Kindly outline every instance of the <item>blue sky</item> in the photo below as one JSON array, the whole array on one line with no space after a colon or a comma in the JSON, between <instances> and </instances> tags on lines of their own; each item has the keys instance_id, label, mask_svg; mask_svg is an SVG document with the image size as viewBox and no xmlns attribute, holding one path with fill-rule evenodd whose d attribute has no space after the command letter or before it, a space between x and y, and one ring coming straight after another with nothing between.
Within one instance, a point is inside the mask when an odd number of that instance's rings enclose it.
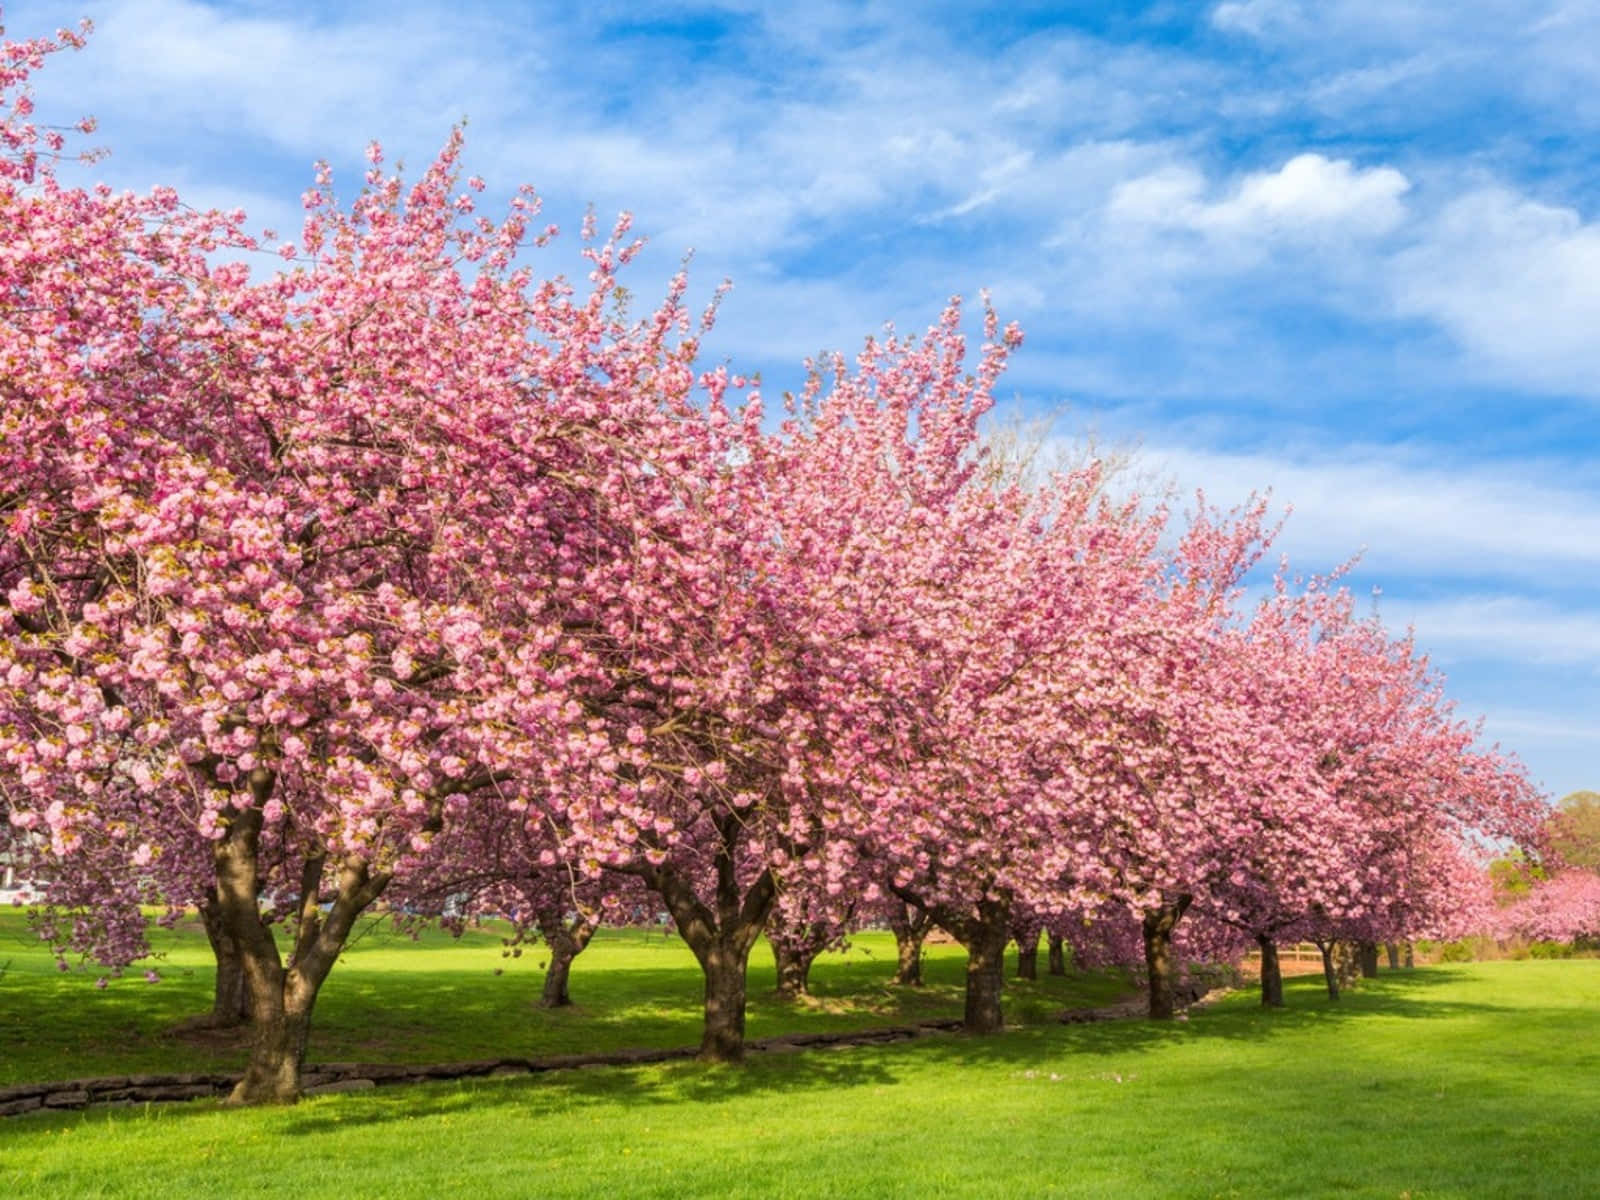
<instances>
[{"instance_id":1,"label":"blue sky","mask_svg":"<svg viewBox=\"0 0 1600 1200\"><path fill-rule=\"evenodd\" d=\"M293 231L315 158L357 181L367 140L418 166L468 117L468 163L500 195L525 180L541 189L549 218L574 231L588 203L605 218L626 207L652 243L632 282L648 298L689 250L703 295L725 276L735 281L710 351L779 389L799 382L801 357L824 348L850 349L889 319L909 330L932 322L946 297L989 288L1003 317L1021 321L1029 338L1004 386L1004 409L1020 418L1056 412L1056 436L1137 448L1135 471L1231 502L1267 486L1295 510L1280 545L1303 570L1325 570L1364 548L1354 587L1381 587L1380 613L1396 630L1411 624L1460 702L1556 796L1600 780L1600 0L1245 0L1208 4L803 4L288 4L186 0L80 0L4 5L8 32L23 37L91 16L98 28L85 53L54 62L37 87L42 113L64 121L92 112L112 153L93 173L119 187L174 183L193 204L243 205L258 224Z\"/></svg>"}]
</instances>

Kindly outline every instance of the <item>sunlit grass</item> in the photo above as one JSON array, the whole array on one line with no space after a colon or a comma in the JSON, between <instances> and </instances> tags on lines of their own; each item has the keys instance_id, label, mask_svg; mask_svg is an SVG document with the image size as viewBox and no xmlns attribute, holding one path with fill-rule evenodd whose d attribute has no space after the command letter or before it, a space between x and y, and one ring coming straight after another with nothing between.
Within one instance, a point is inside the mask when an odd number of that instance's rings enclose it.
<instances>
[{"instance_id":1,"label":"sunlit grass","mask_svg":"<svg viewBox=\"0 0 1600 1200\"><path fill-rule=\"evenodd\" d=\"M388 1089L314 1099L291 1109L229 1113L207 1103L27 1116L0 1126L0 1195L511 1196L1213 1197L1590 1197L1600 1176L1600 1037L1600 961L1450 965L1382 976L1331 1005L1314 978L1289 981L1287 1010L1265 1013L1244 993L1180 1023L1122 1022L1067 1026L1041 1021L991 1039L944 1037L890 1045L759 1056L739 1070L683 1062ZM649 978L645 947L620 940L616 970L590 970L589 997L605 993L601 980ZM937 987L955 995L951 956L939 954ZM883 956L861 968L877 979Z\"/></svg>"},{"instance_id":2,"label":"sunlit grass","mask_svg":"<svg viewBox=\"0 0 1600 1200\"><path fill-rule=\"evenodd\" d=\"M317 1003L309 1060L420 1063L695 1045L699 1041L703 982L699 968L681 940L658 931L604 928L572 968L570 1009L538 1010L544 948L524 947L521 957L502 957L503 928L471 929L458 940L435 929L415 941L376 919L365 926L333 971ZM144 982L144 963L99 990L93 966L62 974L49 954L29 937L20 913L0 911L0 1083L136 1072L218 1070L243 1065L239 1047L170 1035L175 1025L210 1008L213 969L210 949L196 920L156 934L158 984ZM925 989L893 988L894 942L886 933L855 936L847 952L825 955L813 970L813 996L788 1003L777 998L770 952L761 944L751 956L747 1032L754 1039L788 1032L856 1029L961 1015L964 957L958 946L929 947ZM1048 1020L1063 1007L1104 1003L1126 988L1115 976L1079 974L1032 983L1015 981L1007 997L1010 1019L1019 1024Z\"/></svg>"}]
</instances>

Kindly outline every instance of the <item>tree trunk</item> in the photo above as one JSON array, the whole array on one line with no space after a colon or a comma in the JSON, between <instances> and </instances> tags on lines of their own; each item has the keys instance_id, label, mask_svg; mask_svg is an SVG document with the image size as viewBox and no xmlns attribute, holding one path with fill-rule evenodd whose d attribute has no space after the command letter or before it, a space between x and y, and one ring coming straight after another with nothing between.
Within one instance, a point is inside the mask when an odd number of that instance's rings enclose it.
<instances>
[{"instance_id":1,"label":"tree trunk","mask_svg":"<svg viewBox=\"0 0 1600 1200\"><path fill-rule=\"evenodd\" d=\"M356 918L381 895L391 876L385 873L373 877L366 863L354 857L339 863L333 901L326 915L319 906L327 856L314 853L302 861L299 901L294 926L294 950L286 967L272 930L263 919L259 906L259 854L263 807L272 793L275 777L266 767L257 767L248 777L250 804L226 811L226 833L212 845L218 900L226 928L240 949L252 1020L253 1040L247 1069L227 1101L234 1105L290 1103L297 1099L313 1008L320 988L345 945Z\"/></svg>"},{"instance_id":2,"label":"tree trunk","mask_svg":"<svg viewBox=\"0 0 1600 1200\"><path fill-rule=\"evenodd\" d=\"M1283 984L1277 949L1271 936L1267 934L1259 934L1257 940L1260 952L1261 1002L1264 1007L1283 1007Z\"/></svg>"},{"instance_id":3,"label":"tree trunk","mask_svg":"<svg viewBox=\"0 0 1600 1200\"><path fill-rule=\"evenodd\" d=\"M1328 994L1331 1000L1336 1001L1340 1000L1340 991L1337 967L1334 960L1334 942L1315 941L1321 955Z\"/></svg>"},{"instance_id":4,"label":"tree trunk","mask_svg":"<svg viewBox=\"0 0 1600 1200\"><path fill-rule=\"evenodd\" d=\"M1142 928L1149 989L1149 1016L1153 1019L1172 1019L1175 1014L1174 984L1171 957L1171 942L1172 932L1192 901L1192 897L1185 895L1143 915Z\"/></svg>"},{"instance_id":5,"label":"tree trunk","mask_svg":"<svg viewBox=\"0 0 1600 1200\"><path fill-rule=\"evenodd\" d=\"M255 1034L246 1071L228 1099L228 1104L243 1105L296 1102L300 1093L300 1078L306 1051L311 1015L319 983L297 973L278 971L275 978L247 968L251 986Z\"/></svg>"},{"instance_id":6,"label":"tree trunk","mask_svg":"<svg viewBox=\"0 0 1600 1200\"><path fill-rule=\"evenodd\" d=\"M543 982L539 1007L545 1009L570 1006L569 980L572 962L588 946L598 924L580 912L569 927L563 913L551 911L539 914L538 926L549 948L551 957Z\"/></svg>"},{"instance_id":7,"label":"tree trunk","mask_svg":"<svg viewBox=\"0 0 1600 1200\"><path fill-rule=\"evenodd\" d=\"M216 967L213 1006L209 1017L203 1019L204 1027L216 1029L235 1029L247 1024L250 1016L249 993L246 982L240 945L229 930L214 886L208 896L197 908L215 958ZM194 1022L185 1022L185 1027L193 1027Z\"/></svg>"},{"instance_id":8,"label":"tree trunk","mask_svg":"<svg viewBox=\"0 0 1600 1200\"><path fill-rule=\"evenodd\" d=\"M743 826L738 814L728 813L716 820L722 844L716 859L715 909L703 902L687 879L669 866L630 867L662 898L681 936L700 962L705 979L703 1035L698 1057L703 1061L735 1063L743 1061L748 955L763 929L777 895L771 870L763 870L746 892L741 890L734 867Z\"/></svg>"},{"instance_id":9,"label":"tree trunk","mask_svg":"<svg viewBox=\"0 0 1600 1200\"><path fill-rule=\"evenodd\" d=\"M936 924L958 940L968 952L963 1023L963 1032L978 1034L996 1033L1002 1029L1005 952L1009 943L1010 898L986 896L969 909L959 909L944 905L932 906L921 904L916 895L895 890L901 899L924 909Z\"/></svg>"},{"instance_id":10,"label":"tree trunk","mask_svg":"<svg viewBox=\"0 0 1600 1200\"><path fill-rule=\"evenodd\" d=\"M700 959L705 978L703 1035L698 1057L704 1062L740 1063L744 1056L748 946L741 950L719 938Z\"/></svg>"},{"instance_id":11,"label":"tree trunk","mask_svg":"<svg viewBox=\"0 0 1600 1200\"><path fill-rule=\"evenodd\" d=\"M897 969L894 982L902 986L923 987L922 968L922 942L920 938L897 938Z\"/></svg>"},{"instance_id":12,"label":"tree trunk","mask_svg":"<svg viewBox=\"0 0 1600 1200\"><path fill-rule=\"evenodd\" d=\"M1385 947L1389 970L1397 970L1400 966L1400 949L1398 943L1391 941L1386 943Z\"/></svg>"},{"instance_id":13,"label":"tree trunk","mask_svg":"<svg viewBox=\"0 0 1600 1200\"><path fill-rule=\"evenodd\" d=\"M986 898L978 902L971 913L961 913L951 909L932 910L936 921L961 942L968 953L966 976L963 1030L968 1033L987 1034L1001 1032L1004 1024L1002 1006L1005 950L1010 940L1009 927L1010 904L1008 899Z\"/></svg>"},{"instance_id":14,"label":"tree trunk","mask_svg":"<svg viewBox=\"0 0 1600 1200\"><path fill-rule=\"evenodd\" d=\"M1038 980L1038 954L1041 937L1036 933L1026 945L1021 941L1017 941L1018 953L1017 977L1023 979Z\"/></svg>"},{"instance_id":15,"label":"tree trunk","mask_svg":"<svg viewBox=\"0 0 1600 1200\"><path fill-rule=\"evenodd\" d=\"M569 979L571 966L576 954L569 948L552 944L550 948L551 957L544 976L539 1007L545 1009L570 1006Z\"/></svg>"},{"instance_id":16,"label":"tree trunk","mask_svg":"<svg viewBox=\"0 0 1600 1200\"><path fill-rule=\"evenodd\" d=\"M809 970L815 958L803 950L788 948L780 941L772 941L772 946L777 978L776 989L781 998L790 999L809 994Z\"/></svg>"},{"instance_id":17,"label":"tree trunk","mask_svg":"<svg viewBox=\"0 0 1600 1200\"><path fill-rule=\"evenodd\" d=\"M997 922L976 922L966 945L968 956L963 1027L964 1032L979 1034L997 1033L1003 1029L1003 1010L1002 1006L1004 954L1009 938L1003 914Z\"/></svg>"},{"instance_id":18,"label":"tree trunk","mask_svg":"<svg viewBox=\"0 0 1600 1200\"><path fill-rule=\"evenodd\" d=\"M895 936L897 945L897 970L894 982L900 986L922 987L922 950L925 937L932 925L932 919L924 909L902 902L890 909L889 924Z\"/></svg>"},{"instance_id":19,"label":"tree trunk","mask_svg":"<svg viewBox=\"0 0 1600 1200\"><path fill-rule=\"evenodd\" d=\"M1060 935L1050 934L1048 940L1048 973L1053 976L1064 976L1066 972L1065 965L1064 940Z\"/></svg>"},{"instance_id":20,"label":"tree trunk","mask_svg":"<svg viewBox=\"0 0 1600 1200\"><path fill-rule=\"evenodd\" d=\"M1378 974L1378 946L1376 942L1362 941L1359 945L1360 964L1362 976L1366 978L1375 978Z\"/></svg>"},{"instance_id":21,"label":"tree trunk","mask_svg":"<svg viewBox=\"0 0 1600 1200\"><path fill-rule=\"evenodd\" d=\"M1414 943L1408 941L1404 943L1403 952L1403 965L1405 969L1414 969L1415 965L1414 948Z\"/></svg>"},{"instance_id":22,"label":"tree trunk","mask_svg":"<svg viewBox=\"0 0 1600 1200\"><path fill-rule=\"evenodd\" d=\"M1333 953L1336 971L1336 977L1341 988L1347 989L1355 986L1360 976L1359 955L1355 947L1348 942L1335 942L1333 948Z\"/></svg>"}]
</instances>

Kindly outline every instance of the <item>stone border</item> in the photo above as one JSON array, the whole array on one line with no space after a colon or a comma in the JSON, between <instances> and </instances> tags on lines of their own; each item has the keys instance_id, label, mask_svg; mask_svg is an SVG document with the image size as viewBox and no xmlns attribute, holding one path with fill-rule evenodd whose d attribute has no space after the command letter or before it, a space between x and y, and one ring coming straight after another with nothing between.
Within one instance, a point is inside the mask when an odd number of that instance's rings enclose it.
<instances>
[{"instance_id":1,"label":"stone border","mask_svg":"<svg viewBox=\"0 0 1600 1200\"><path fill-rule=\"evenodd\" d=\"M550 1071L603 1066L626 1066L694 1058L698 1049L682 1047L529 1058L514 1057L427 1065L332 1063L308 1066L302 1075L303 1095L310 1096L365 1090L384 1085L481 1077L522 1076ZM215 1073L141 1074L0 1086L0 1118L33 1112L226 1097L242 1075L238 1072ZM933 1020L916 1024L840 1033L796 1033L749 1041L746 1049L763 1053L808 1047L884 1044L959 1030L960 1020Z\"/></svg>"}]
</instances>

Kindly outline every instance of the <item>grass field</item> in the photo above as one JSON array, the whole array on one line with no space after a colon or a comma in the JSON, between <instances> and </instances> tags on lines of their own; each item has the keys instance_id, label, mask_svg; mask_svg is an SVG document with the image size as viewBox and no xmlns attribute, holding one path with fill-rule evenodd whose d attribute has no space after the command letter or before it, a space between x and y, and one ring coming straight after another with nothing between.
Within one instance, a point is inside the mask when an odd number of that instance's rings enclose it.
<instances>
[{"instance_id":1,"label":"grass field","mask_svg":"<svg viewBox=\"0 0 1600 1200\"><path fill-rule=\"evenodd\" d=\"M1141 1021L1065 1026L1046 1020L1051 1007L1107 999L1117 984L1104 978L1043 981L1007 996L1021 1027L993 1039L935 1038L900 1044L757 1056L739 1070L678 1063L387 1089L313 1099L291 1109L231 1113L207 1103L27 1116L0 1123L0 1196L447 1196L1156 1196L1589 1197L1600 1189L1600 960L1453 965L1385 975L1330 1005L1314 979L1289 981L1289 1009L1264 1013L1244 994L1166 1027ZM573 1012L532 1012L537 956L494 977L494 944L400 946L370 936L331 977L312 1057L412 1060L693 1042L698 981L682 946L616 932L576 964ZM41 1061L86 1070L195 1067L192 1049L160 1038L160 1028L203 1004L202 945L175 943L162 985L119 980L104 992L34 970L34 952L0 936L0 1062L8 1078L37 1077ZM882 987L893 943L864 936L850 955L818 963L818 1001L787 1006L770 999L771 967L757 956L750 1033L895 1022L958 1011L959 954L936 951L925 996Z\"/></svg>"},{"instance_id":2,"label":"grass field","mask_svg":"<svg viewBox=\"0 0 1600 1200\"><path fill-rule=\"evenodd\" d=\"M362 930L321 991L315 1013L308 1061L432 1063L474 1059L697 1045L701 1035L702 975L681 939L655 931L602 929L572 969L572 1008L548 1012L536 1009L545 957L541 946L525 947L520 958L501 957L501 929L470 930L458 940L436 929L414 941L377 918ZM197 921L154 935L160 983L145 982L143 964L98 990L96 968L63 973L27 932L21 912L0 912L0 1084L116 1073L242 1068L246 1055L240 1048L168 1036L179 1021L210 1009L213 957ZM770 950L760 944L750 959L748 1037L757 1038L786 1032L844 1030L961 1016L964 957L958 946L929 946L925 989L887 987L896 960L893 938L884 932L855 937L847 953L826 956L814 971L812 998L788 1003L777 998ZM1102 1004L1124 993L1127 984L1111 974L1079 974L1016 983L1008 997L1010 1018L1022 1023L1048 1020L1063 1007Z\"/></svg>"}]
</instances>

